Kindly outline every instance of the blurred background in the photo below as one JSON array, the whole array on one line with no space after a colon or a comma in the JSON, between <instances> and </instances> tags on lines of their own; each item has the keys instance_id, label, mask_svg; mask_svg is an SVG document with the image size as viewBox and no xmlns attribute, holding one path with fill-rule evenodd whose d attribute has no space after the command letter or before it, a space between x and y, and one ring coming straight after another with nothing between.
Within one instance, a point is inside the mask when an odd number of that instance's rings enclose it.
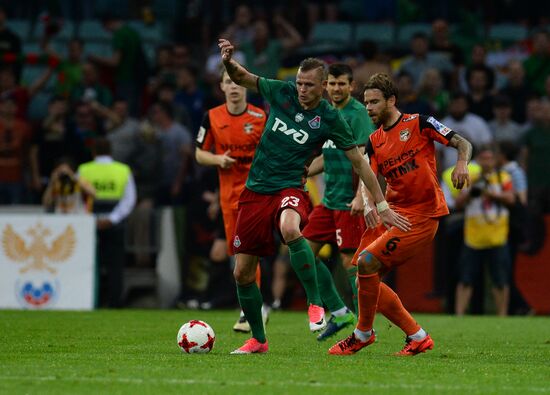
<instances>
[{"instance_id":1,"label":"blurred background","mask_svg":"<svg viewBox=\"0 0 550 395\"><path fill-rule=\"evenodd\" d=\"M237 45L236 59L253 72L264 77L293 80L300 60L311 55L330 62L345 61L354 68L354 94L360 101L363 85L374 72L393 74L400 91L398 106L403 112L429 114L468 138L481 153L491 146L487 173L505 171L513 182L514 204L504 207L509 212L507 259L490 257L471 274L472 297L465 311L478 314L503 312L498 297L493 300L495 266L500 266L510 293L504 310L509 314L548 314L550 310L550 252L548 231L550 203L550 6L529 1L394 1L328 0L318 1L114 0L0 1L0 217L10 213L39 219L42 213L89 215L92 205L74 177L64 177L58 166L66 164L75 175L80 164L93 160L97 141L107 138L113 158L130 166L137 190L137 204L123 223L120 303L96 297L95 306L134 307L233 308L237 305L229 260L214 262L209 255L213 241L219 237L219 214L215 212L216 171L195 164L193 143L205 111L224 102L219 85L220 58L216 39L227 38ZM447 184L444 171L455 162L444 149L438 149L438 164L452 214L443 221L432 250L390 275L385 281L398 290L407 308L418 311L455 313L461 280L465 206ZM285 251L264 261L262 289L265 299L277 308L304 308L306 297L285 261ZM334 249L326 247L323 257L332 267L342 293L350 295ZM323 194L322 176L309 181L309 189L315 202ZM266 107L259 96L249 96L250 103ZM482 163L472 172L482 181L484 172ZM52 288L34 284L37 296ZM178 129L177 146L167 131ZM99 269L99 294L104 273ZM66 200L76 194L79 204Z\"/></svg>"}]
</instances>

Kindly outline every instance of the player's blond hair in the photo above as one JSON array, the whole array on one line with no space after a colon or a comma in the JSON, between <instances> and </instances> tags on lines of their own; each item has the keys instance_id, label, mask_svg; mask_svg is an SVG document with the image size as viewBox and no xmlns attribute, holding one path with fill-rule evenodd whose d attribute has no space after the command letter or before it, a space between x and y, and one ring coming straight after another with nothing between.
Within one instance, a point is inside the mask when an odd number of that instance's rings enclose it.
<instances>
[{"instance_id":1,"label":"player's blond hair","mask_svg":"<svg viewBox=\"0 0 550 395\"><path fill-rule=\"evenodd\" d=\"M383 96L386 100L393 96L397 99L398 97L398 90L392 78L388 74L382 73L376 73L370 77L368 81L365 86L364 90L373 89L377 89L382 92Z\"/></svg>"}]
</instances>

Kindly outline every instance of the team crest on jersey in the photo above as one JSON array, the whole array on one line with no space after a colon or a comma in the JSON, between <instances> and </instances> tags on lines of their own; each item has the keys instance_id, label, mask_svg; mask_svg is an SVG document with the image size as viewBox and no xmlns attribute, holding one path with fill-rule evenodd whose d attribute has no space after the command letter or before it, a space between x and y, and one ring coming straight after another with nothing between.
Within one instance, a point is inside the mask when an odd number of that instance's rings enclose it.
<instances>
[{"instance_id":1,"label":"team crest on jersey","mask_svg":"<svg viewBox=\"0 0 550 395\"><path fill-rule=\"evenodd\" d=\"M407 117L402 120L403 122L407 122L415 119L418 117L418 114L413 114L415 115L411 115Z\"/></svg>"},{"instance_id":2,"label":"team crest on jersey","mask_svg":"<svg viewBox=\"0 0 550 395\"><path fill-rule=\"evenodd\" d=\"M245 123L244 126L244 132L247 134L251 134L253 131L253 125L250 123Z\"/></svg>"},{"instance_id":3,"label":"team crest on jersey","mask_svg":"<svg viewBox=\"0 0 550 395\"><path fill-rule=\"evenodd\" d=\"M235 236L234 240L233 245L235 248L239 248L241 246L241 242L238 236Z\"/></svg>"},{"instance_id":4,"label":"team crest on jersey","mask_svg":"<svg viewBox=\"0 0 550 395\"><path fill-rule=\"evenodd\" d=\"M438 121L433 117L429 117L426 121L432 124L438 133L444 136L448 136L446 135L452 130Z\"/></svg>"},{"instance_id":5,"label":"team crest on jersey","mask_svg":"<svg viewBox=\"0 0 550 395\"><path fill-rule=\"evenodd\" d=\"M310 120L308 123L311 129L319 129L320 127L321 118L318 114L317 116Z\"/></svg>"},{"instance_id":6,"label":"team crest on jersey","mask_svg":"<svg viewBox=\"0 0 550 395\"><path fill-rule=\"evenodd\" d=\"M301 113L297 113L295 116L295 122L300 122L304 119L304 115Z\"/></svg>"},{"instance_id":7,"label":"team crest on jersey","mask_svg":"<svg viewBox=\"0 0 550 395\"><path fill-rule=\"evenodd\" d=\"M410 137L410 131L407 129L405 129L400 131L400 140L404 142L405 141L407 141Z\"/></svg>"}]
</instances>

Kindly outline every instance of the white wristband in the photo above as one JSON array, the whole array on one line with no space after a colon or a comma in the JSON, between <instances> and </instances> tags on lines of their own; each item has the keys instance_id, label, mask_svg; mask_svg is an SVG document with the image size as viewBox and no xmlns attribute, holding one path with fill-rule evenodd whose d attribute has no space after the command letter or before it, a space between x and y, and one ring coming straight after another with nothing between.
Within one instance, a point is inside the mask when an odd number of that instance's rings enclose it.
<instances>
[{"instance_id":1,"label":"white wristband","mask_svg":"<svg viewBox=\"0 0 550 395\"><path fill-rule=\"evenodd\" d=\"M386 200L383 200L383 201L376 203L377 212L380 213L389 209L389 205Z\"/></svg>"}]
</instances>

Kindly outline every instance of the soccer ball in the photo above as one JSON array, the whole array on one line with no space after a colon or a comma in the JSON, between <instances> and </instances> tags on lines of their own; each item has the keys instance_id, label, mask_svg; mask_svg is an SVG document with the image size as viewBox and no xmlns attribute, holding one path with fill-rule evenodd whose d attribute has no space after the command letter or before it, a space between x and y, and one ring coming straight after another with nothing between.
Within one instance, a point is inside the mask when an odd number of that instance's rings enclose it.
<instances>
[{"instance_id":1,"label":"soccer ball","mask_svg":"<svg viewBox=\"0 0 550 395\"><path fill-rule=\"evenodd\" d=\"M177 343L183 352L190 354L191 353L207 353L211 351L214 345L215 339L215 334L211 326L204 321L196 320L192 320L181 326L177 335Z\"/></svg>"}]
</instances>

